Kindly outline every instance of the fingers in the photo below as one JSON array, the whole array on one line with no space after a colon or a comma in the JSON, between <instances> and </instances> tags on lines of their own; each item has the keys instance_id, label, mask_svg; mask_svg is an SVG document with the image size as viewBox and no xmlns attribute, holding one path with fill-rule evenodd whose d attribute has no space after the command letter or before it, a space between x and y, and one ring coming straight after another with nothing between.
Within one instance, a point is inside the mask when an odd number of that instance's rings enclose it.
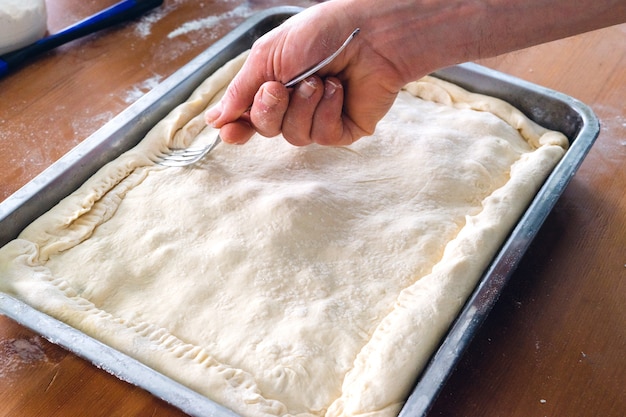
<instances>
[{"instance_id":1,"label":"fingers","mask_svg":"<svg viewBox=\"0 0 626 417\"><path fill-rule=\"evenodd\" d=\"M324 92L323 82L319 77L311 76L306 79L295 86L290 101L290 105L286 112L282 127L283 136L287 141L296 146L304 146L313 142L311 136L312 126L316 111Z\"/></svg>"},{"instance_id":2,"label":"fingers","mask_svg":"<svg viewBox=\"0 0 626 417\"><path fill-rule=\"evenodd\" d=\"M229 85L220 101L205 113L205 121L213 127L220 128L225 125L236 121L246 113L250 106L261 85L266 81L263 73L257 69L263 67L262 63L257 63L251 54L249 59L245 62L243 68L237 73L232 81Z\"/></svg>"},{"instance_id":3,"label":"fingers","mask_svg":"<svg viewBox=\"0 0 626 417\"><path fill-rule=\"evenodd\" d=\"M220 136L224 142L234 144L242 144L248 141L253 134L257 132L262 135L268 137L272 137L280 134L284 116L289 104L289 90L280 83L273 81L265 83L260 87L255 96L251 107L236 120L219 126L215 126L215 121L213 126L220 127ZM212 112L221 113L220 103L214 109L210 109L205 115L205 118L210 125L212 121Z\"/></svg>"},{"instance_id":4,"label":"fingers","mask_svg":"<svg viewBox=\"0 0 626 417\"><path fill-rule=\"evenodd\" d=\"M278 135L281 131L284 116L290 101L289 98L289 91L280 83L275 81L271 81L265 83L259 88L250 111L250 118L252 126L263 136L270 137Z\"/></svg>"},{"instance_id":5,"label":"fingers","mask_svg":"<svg viewBox=\"0 0 626 417\"><path fill-rule=\"evenodd\" d=\"M347 120L344 116L343 112L344 98L344 89L342 84L337 78L329 77L324 81L324 90L322 98L316 110L313 124L311 128L311 137L314 142L323 145L333 145L335 146L352 144L357 138L350 136L348 129L346 129Z\"/></svg>"},{"instance_id":6,"label":"fingers","mask_svg":"<svg viewBox=\"0 0 626 417\"><path fill-rule=\"evenodd\" d=\"M314 143L325 145L341 145L345 142L352 143L352 140L344 140L343 135L343 121L342 117L343 99L343 88L338 79L332 77L322 80L317 77L312 77L299 84L294 93L283 124L283 135L287 141L297 146L302 146Z\"/></svg>"},{"instance_id":7,"label":"fingers","mask_svg":"<svg viewBox=\"0 0 626 417\"><path fill-rule=\"evenodd\" d=\"M256 132L249 122L242 118L234 122L224 125L220 130L220 136L223 141L230 144L243 144L247 142Z\"/></svg>"},{"instance_id":8,"label":"fingers","mask_svg":"<svg viewBox=\"0 0 626 417\"><path fill-rule=\"evenodd\" d=\"M344 96L344 89L339 79L332 77L323 80L318 76L311 76L291 89L285 88L283 84L274 81L266 82L260 87L248 112L243 113L239 119L222 125L220 129L220 135L225 143L242 144L246 142L257 132L263 136L272 137L282 133L283 137L290 143L296 146L304 146L314 143L325 145L349 145L364 134L360 132L355 133L352 122L343 114ZM211 109L206 114L209 121ZM218 104L217 113L221 110Z\"/></svg>"},{"instance_id":9,"label":"fingers","mask_svg":"<svg viewBox=\"0 0 626 417\"><path fill-rule=\"evenodd\" d=\"M313 143L324 145L349 145L359 138L351 136L355 129L349 129L351 122L343 115L344 90L340 80L334 77L329 77L323 80L316 76L309 78L298 85L291 97L290 104L285 115L282 133L285 139L296 146L303 146Z\"/></svg>"}]
</instances>

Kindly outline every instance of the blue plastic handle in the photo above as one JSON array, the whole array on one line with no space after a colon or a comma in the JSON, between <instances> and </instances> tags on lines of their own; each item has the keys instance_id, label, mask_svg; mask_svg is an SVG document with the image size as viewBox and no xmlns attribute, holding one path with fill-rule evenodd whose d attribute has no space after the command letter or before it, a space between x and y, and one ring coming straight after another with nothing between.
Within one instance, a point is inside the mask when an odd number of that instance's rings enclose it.
<instances>
[{"instance_id":1,"label":"blue plastic handle","mask_svg":"<svg viewBox=\"0 0 626 417\"><path fill-rule=\"evenodd\" d=\"M0 56L0 77L4 76L10 71L28 59L36 55L54 48L71 41L140 15L149 10L162 4L164 0L124 0L118 3L68 27L57 33L41 39L30 45L16 51Z\"/></svg>"}]
</instances>

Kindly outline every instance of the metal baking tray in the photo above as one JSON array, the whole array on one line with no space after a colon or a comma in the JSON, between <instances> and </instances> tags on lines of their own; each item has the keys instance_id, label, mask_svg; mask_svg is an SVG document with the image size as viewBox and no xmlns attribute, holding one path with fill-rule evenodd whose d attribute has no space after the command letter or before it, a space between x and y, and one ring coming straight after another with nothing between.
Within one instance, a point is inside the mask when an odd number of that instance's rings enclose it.
<instances>
[{"instance_id":1,"label":"metal baking tray","mask_svg":"<svg viewBox=\"0 0 626 417\"><path fill-rule=\"evenodd\" d=\"M481 324L485 319L542 224L580 165L599 133L599 123L592 111L584 104L568 96L474 64L468 63L435 72L435 76L455 83L471 91L498 97L514 105L543 126L566 133L571 145L565 156L547 179L493 260L426 367L419 377L399 416L425 416ZM101 167L138 143L150 128L186 99L199 84L223 64L250 47L256 39L302 9L293 7L276 7L255 15L197 57L105 125L38 176L0 204L0 247L15 238L23 228L75 190ZM192 416L236 416L232 412L131 358L32 308L6 294L0 293L0 313L10 317L46 338L124 380L143 388Z\"/></svg>"}]
</instances>

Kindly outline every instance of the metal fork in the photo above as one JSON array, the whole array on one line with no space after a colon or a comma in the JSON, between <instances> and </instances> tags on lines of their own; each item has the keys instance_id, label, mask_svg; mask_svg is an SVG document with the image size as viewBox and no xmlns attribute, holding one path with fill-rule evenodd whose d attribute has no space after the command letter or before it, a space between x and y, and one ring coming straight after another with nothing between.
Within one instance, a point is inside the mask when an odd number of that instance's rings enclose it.
<instances>
[{"instance_id":1,"label":"metal fork","mask_svg":"<svg viewBox=\"0 0 626 417\"><path fill-rule=\"evenodd\" d=\"M158 160L156 164L172 167L184 167L196 163L217 146L222 141L218 133L215 139L211 144L204 146L197 146L185 148L179 148L171 149ZM336 51L318 64L284 84L288 88L292 87L315 73L335 59L339 55L355 36L359 33L360 29L357 27Z\"/></svg>"}]
</instances>

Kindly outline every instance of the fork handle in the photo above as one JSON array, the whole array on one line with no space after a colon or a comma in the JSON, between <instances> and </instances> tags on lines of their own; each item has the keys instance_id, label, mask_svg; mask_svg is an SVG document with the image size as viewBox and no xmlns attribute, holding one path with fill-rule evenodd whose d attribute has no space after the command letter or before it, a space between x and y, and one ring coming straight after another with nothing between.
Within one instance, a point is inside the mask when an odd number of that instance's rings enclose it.
<instances>
[{"instance_id":1,"label":"fork handle","mask_svg":"<svg viewBox=\"0 0 626 417\"><path fill-rule=\"evenodd\" d=\"M288 88L293 86L315 73L335 59L345 48L358 33L360 32L360 28L356 28L336 51L325 59L313 67L284 84Z\"/></svg>"}]
</instances>

